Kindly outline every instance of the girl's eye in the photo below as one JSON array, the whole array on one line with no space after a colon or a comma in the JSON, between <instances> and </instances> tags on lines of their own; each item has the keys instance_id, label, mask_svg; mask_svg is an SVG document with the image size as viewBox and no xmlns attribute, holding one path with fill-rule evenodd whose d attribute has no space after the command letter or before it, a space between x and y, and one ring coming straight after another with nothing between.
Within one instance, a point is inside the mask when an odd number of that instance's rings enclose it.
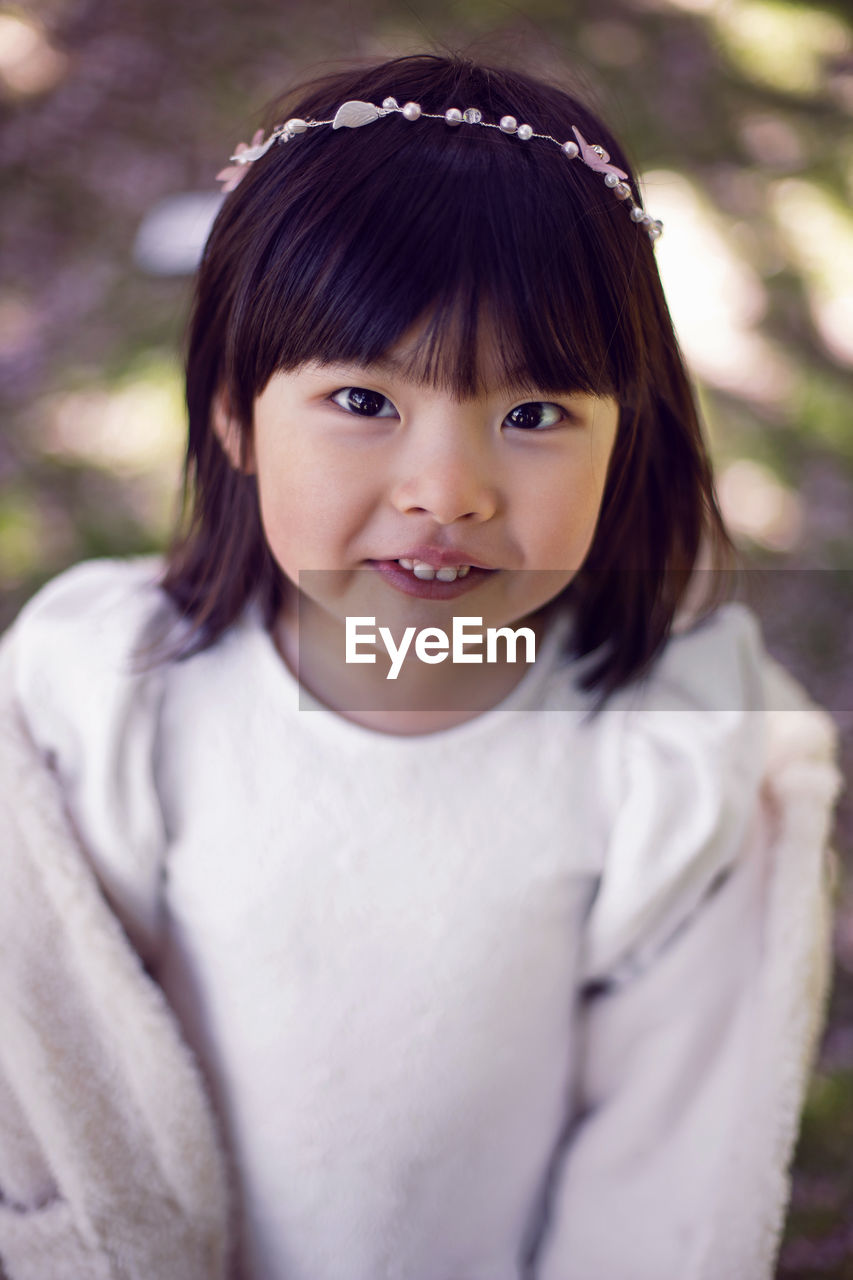
<instances>
[{"instance_id":1,"label":"girl's eye","mask_svg":"<svg viewBox=\"0 0 853 1280\"><path fill-rule=\"evenodd\" d=\"M394 416L395 411L390 401L383 395L371 390L359 387L346 387L338 391L331 396L331 400L352 414L368 417L385 417ZM381 412L383 404L388 407L389 412Z\"/></svg>"},{"instance_id":2,"label":"girl's eye","mask_svg":"<svg viewBox=\"0 0 853 1280\"><path fill-rule=\"evenodd\" d=\"M533 430L550 427L556 425L564 415L564 411L558 405L545 402L530 402L518 406L508 413L505 420L512 427L524 430Z\"/></svg>"}]
</instances>

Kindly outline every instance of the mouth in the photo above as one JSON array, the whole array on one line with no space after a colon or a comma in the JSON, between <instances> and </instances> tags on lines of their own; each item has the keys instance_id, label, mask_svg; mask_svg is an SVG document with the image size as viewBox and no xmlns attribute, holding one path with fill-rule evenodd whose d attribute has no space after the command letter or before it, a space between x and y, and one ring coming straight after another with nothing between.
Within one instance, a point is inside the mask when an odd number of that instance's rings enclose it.
<instances>
[{"instance_id":1,"label":"mouth","mask_svg":"<svg viewBox=\"0 0 853 1280\"><path fill-rule=\"evenodd\" d=\"M391 560L371 560L366 563L381 574L389 584L407 594L429 599L452 599L480 585L499 571L468 565L436 567L423 562L402 558Z\"/></svg>"}]
</instances>

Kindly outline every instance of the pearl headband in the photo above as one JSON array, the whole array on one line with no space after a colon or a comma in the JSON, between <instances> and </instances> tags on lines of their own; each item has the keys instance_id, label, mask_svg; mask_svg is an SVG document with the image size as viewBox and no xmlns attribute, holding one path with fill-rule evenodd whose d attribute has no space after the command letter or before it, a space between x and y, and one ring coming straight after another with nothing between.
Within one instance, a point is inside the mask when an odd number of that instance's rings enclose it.
<instances>
[{"instance_id":1,"label":"pearl headband","mask_svg":"<svg viewBox=\"0 0 853 1280\"><path fill-rule=\"evenodd\" d=\"M223 182L223 193L233 190L248 170L248 166L263 155L276 142L286 142L311 128L331 124L333 129L361 127L387 115L398 113L411 122L421 118L444 120L449 126L458 127L464 123L498 130L507 134L514 134L524 142L538 137L557 145L568 159L579 159L592 170L603 175L605 184L619 200L625 202L632 220L645 229L653 243L662 235L663 225L659 220L654 220L633 200L626 173L610 162L609 154L599 145L589 144L575 126L571 127L576 141L561 142L550 135L536 133L529 124L517 122L515 117L508 115L501 118L499 124L491 124L482 120L482 113L477 108L467 108L464 112L452 106L442 114L424 113L418 103L408 102L401 108L394 97L386 97L380 108L369 102L350 100L341 105L332 120L306 120L293 118L275 128L265 141L263 129L256 131L251 144L239 143L230 159L231 164L216 175L217 180Z\"/></svg>"}]
</instances>

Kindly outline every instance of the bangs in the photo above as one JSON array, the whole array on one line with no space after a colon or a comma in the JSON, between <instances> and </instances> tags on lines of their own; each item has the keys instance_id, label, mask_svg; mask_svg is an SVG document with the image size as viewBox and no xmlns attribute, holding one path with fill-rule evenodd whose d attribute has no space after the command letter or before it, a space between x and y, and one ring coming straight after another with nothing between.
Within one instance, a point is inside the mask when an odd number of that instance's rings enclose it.
<instances>
[{"instance_id":1,"label":"bangs","mask_svg":"<svg viewBox=\"0 0 853 1280\"><path fill-rule=\"evenodd\" d=\"M478 126L451 129L441 120L408 121L394 115L357 129L318 128L270 149L244 181L238 211L253 230L228 328L225 374L246 410L277 370L292 370L307 362L373 364L387 362L393 349L415 329L418 339L399 368L405 377L464 399L496 388L631 397L646 360L643 331L631 302L638 263L638 230L598 177L542 138L526 141ZM533 126L558 138L569 136L572 121L551 119Z\"/></svg>"}]
</instances>

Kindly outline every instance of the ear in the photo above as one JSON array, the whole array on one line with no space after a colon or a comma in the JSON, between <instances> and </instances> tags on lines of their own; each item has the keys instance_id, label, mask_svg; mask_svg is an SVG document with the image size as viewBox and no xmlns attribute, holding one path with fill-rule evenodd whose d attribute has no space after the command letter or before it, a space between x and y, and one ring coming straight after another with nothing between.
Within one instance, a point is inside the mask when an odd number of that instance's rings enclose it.
<instances>
[{"instance_id":1,"label":"ear","mask_svg":"<svg viewBox=\"0 0 853 1280\"><path fill-rule=\"evenodd\" d=\"M254 452L251 437L246 441L246 456L242 457L243 441L243 433L237 419L232 415L227 394L223 389L219 389L214 395L211 407L211 420L213 429L232 468L237 471L247 475L255 472Z\"/></svg>"}]
</instances>

